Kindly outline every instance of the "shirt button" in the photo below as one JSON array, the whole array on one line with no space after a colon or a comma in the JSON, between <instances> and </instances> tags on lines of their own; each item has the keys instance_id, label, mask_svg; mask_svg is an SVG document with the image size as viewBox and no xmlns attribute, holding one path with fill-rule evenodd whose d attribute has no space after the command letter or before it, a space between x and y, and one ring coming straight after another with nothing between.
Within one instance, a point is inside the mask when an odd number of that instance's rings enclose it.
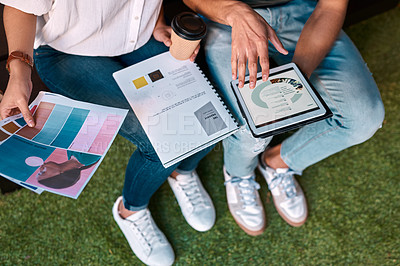
<instances>
[{"instance_id":1,"label":"shirt button","mask_svg":"<svg viewBox=\"0 0 400 266\"><path fill-rule=\"evenodd\" d=\"M135 16L134 19L137 20L141 17L138 16Z\"/></svg>"},{"instance_id":2,"label":"shirt button","mask_svg":"<svg viewBox=\"0 0 400 266\"><path fill-rule=\"evenodd\" d=\"M130 43L135 43L135 40L131 40Z\"/></svg>"}]
</instances>

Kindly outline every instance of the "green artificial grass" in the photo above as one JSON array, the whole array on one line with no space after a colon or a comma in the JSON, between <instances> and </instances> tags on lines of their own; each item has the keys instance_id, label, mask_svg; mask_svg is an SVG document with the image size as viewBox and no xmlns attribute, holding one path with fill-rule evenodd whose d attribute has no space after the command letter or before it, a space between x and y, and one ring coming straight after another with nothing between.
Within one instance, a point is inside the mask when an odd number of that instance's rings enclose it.
<instances>
[{"instance_id":1,"label":"green artificial grass","mask_svg":"<svg viewBox=\"0 0 400 266\"><path fill-rule=\"evenodd\" d=\"M400 33L400 7L389 11L345 29L358 47L375 78L381 92L386 109L384 126L368 141L332 156L307 169L298 179L305 191L309 206L309 218L305 225L295 229L283 221L274 208L264 180L257 176L262 187L261 194L267 215L268 228L260 237L247 236L235 223L226 204L222 173L222 146L218 145L200 164L198 171L216 207L217 219L215 226L209 231L204 233L196 232L185 222L170 188L165 183L152 199L150 206L153 216L175 250L177 265L266 265L315 265L328 264L351 265L394 265L400 263L400 127L400 77L400 57L399 53ZM121 193L127 159L135 147L118 135L105 159L79 198L75 200L48 193L37 195L24 189L0 197L0 265L141 265L140 261L133 255L126 240L112 218L111 209L115 200Z\"/></svg>"}]
</instances>

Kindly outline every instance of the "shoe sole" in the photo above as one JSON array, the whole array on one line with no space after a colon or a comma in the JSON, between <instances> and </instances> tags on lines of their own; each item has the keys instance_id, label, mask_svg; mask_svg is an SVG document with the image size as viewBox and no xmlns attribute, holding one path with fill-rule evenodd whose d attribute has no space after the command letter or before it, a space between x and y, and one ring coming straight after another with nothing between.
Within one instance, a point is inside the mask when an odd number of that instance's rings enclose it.
<instances>
[{"instance_id":1,"label":"shoe sole","mask_svg":"<svg viewBox=\"0 0 400 266\"><path fill-rule=\"evenodd\" d=\"M287 218L287 216L281 211L279 206L277 205L274 197L271 191L271 196L273 200L275 208L283 220L293 227L299 227L303 225L306 221L308 217L308 212L307 210L307 214L303 220L299 222L294 222ZM259 168L261 167L259 163L257 166L258 170L261 174L263 177L262 170ZM265 177L264 176L264 180L266 181L268 188L268 183ZM306 204L307 209L308 211L307 201ZM298 184L301 189L302 189L300 185L301 184Z\"/></svg>"},{"instance_id":2,"label":"shoe sole","mask_svg":"<svg viewBox=\"0 0 400 266\"><path fill-rule=\"evenodd\" d=\"M262 234L265 230L266 228L266 224L265 221L263 226L260 230L252 231L254 230L250 230L240 223L235 217L235 215L233 215L234 211L232 211L228 202L228 208L233 218L237 224L243 231L249 235L253 236L257 236ZM223 169L224 175L225 177L226 172L225 167ZM263 207L264 215L264 221L266 220L265 216L265 212Z\"/></svg>"},{"instance_id":3,"label":"shoe sole","mask_svg":"<svg viewBox=\"0 0 400 266\"><path fill-rule=\"evenodd\" d=\"M303 225L306 221L308 217L308 212L307 214L303 221L297 222L297 223L292 221L288 219L285 215L279 208L275 202L275 199L274 201L274 205L277 211L283 220L287 222L290 225L294 227L299 227Z\"/></svg>"},{"instance_id":4,"label":"shoe sole","mask_svg":"<svg viewBox=\"0 0 400 266\"><path fill-rule=\"evenodd\" d=\"M308 212L307 210L307 214L304 219L305 220L303 220L299 222L294 222L287 218L287 216L281 211L279 206L277 204L271 192L271 196L273 200L275 208L283 220L287 222L290 225L294 227L299 227L303 225L306 221L308 217ZM307 201L306 204L307 209L308 211Z\"/></svg>"},{"instance_id":5,"label":"shoe sole","mask_svg":"<svg viewBox=\"0 0 400 266\"><path fill-rule=\"evenodd\" d=\"M265 230L266 229L266 225L264 222L264 226L259 230L255 231L250 230L243 225L237 220L233 214L232 210L229 208L229 204L228 207L230 211L233 218L237 224L243 231L249 235L253 236L257 236L262 234ZM265 216L264 219L265 221Z\"/></svg>"}]
</instances>

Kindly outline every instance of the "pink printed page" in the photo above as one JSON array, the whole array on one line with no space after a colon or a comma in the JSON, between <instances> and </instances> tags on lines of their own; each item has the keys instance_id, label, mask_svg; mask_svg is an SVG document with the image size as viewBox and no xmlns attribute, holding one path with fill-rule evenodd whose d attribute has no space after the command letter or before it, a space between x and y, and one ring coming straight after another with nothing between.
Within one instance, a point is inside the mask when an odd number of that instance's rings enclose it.
<instances>
[{"instance_id":1,"label":"pink printed page","mask_svg":"<svg viewBox=\"0 0 400 266\"><path fill-rule=\"evenodd\" d=\"M89 150L90 153L99 154L103 154L107 149L114 136L114 135L120 124L122 120L122 117L117 115L108 115L100 131Z\"/></svg>"},{"instance_id":2,"label":"pink printed page","mask_svg":"<svg viewBox=\"0 0 400 266\"><path fill-rule=\"evenodd\" d=\"M101 130L105 120L107 119L107 114L90 111L82 127L78 133L74 140L70 146L69 149L77 151L85 152L89 151L89 150L97 136Z\"/></svg>"}]
</instances>

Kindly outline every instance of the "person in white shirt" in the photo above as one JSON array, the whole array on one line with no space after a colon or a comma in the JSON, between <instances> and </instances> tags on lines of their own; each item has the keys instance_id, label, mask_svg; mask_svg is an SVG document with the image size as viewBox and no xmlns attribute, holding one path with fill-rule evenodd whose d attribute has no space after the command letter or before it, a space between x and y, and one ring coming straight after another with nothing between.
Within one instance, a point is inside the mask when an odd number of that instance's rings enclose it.
<instances>
[{"instance_id":1,"label":"person in white shirt","mask_svg":"<svg viewBox=\"0 0 400 266\"><path fill-rule=\"evenodd\" d=\"M137 257L147 264L158 265L171 265L174 260L174 252L163 233L158 229L151 216L147 206L151 197L164 181L169 177L178 189L174 190L183 213L189 224L198 231L210 230L215 221L215 212L212 202L201 184L195 170L198 163L212 147L206 149L168 168L163 167L139 122L112 76L114 72L168 50L171 43L170 37L171 29L165 22L163 14L162 1L128 0L111 1L107 0L0 0L4 6L4 23L10 56L7 65L10 75L6 91L0 106L0 115L2 119L20 112L29 126L34 127L35 122L28 108L28 101L32 90L31 73L34 58L36 68L42 80L51 91L79 100L104 105L130 109L119 133L137 146L130 159L126 169L125 182L122 194L114 204L113 215ZM198 52L199 46L190 59L194 60Z\"/></svg>"}]
</instances>

